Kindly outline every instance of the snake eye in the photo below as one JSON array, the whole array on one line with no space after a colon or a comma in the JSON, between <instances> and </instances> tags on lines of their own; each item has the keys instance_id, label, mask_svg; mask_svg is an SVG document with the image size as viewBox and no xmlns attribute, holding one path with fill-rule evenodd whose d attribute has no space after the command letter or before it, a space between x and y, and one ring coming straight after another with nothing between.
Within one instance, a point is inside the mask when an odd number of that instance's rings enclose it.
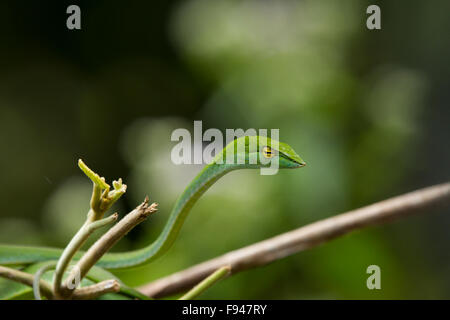
<instances>
[{"instance_id":1,"label":"snake eye","mask_svg":"<svg viewBox=\"0 0 450 320\"><path fill-rule=\"evenodd\" d=\"M272 158L275 154L274 149L273 151L270 147L266 146L264 148L263 146L262 152L264 156L264 157L268 158Z\"/></svg>"}]
</instances>

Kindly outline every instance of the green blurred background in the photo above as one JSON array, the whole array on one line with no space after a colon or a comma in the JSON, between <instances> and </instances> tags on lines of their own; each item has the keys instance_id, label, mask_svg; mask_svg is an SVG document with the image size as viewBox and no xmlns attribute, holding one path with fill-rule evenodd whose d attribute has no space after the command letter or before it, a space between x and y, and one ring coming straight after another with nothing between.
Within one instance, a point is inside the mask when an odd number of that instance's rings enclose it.
<instances>
[{"instance_id":1,"label":"green blurred background","mask_svg":"<svg viewBox=\"0 0 450 320\"><path fill-rule=\"evenodd\" d=\"M203 128L279 128L281 140L292 145L309 165L297 171L281 171L275 176L261 176L255 171L237 171L222 178L196 205L173 249L153 264L133 271L117 273L129 285L139 285L210 258L335 214L448 179L450 175L449 124L450 43L448 39L450 1L255 1L94 1L2 1L0 5L0 171L0 243L64 246L84 220L88 207L91 185L75 165L79 157L110 181L122 176L129 190L116 208L122 215L138 204L147 194L161 205L159 213L134 230L113 249L121 251L138 248L155 239L166 220L174 201L202 166L172 164L170 133L176 128L192 128L194 120L203 120ZM442 209L380 227L363 230L278 262L233 276L208 291L202 298L261 299L295 299L450 298L450 209ZM366 7L371 4L381 5L383 30L369 31L366 27ZM79 4L82 12L82 31L66 30L67 5ZM380 265L382 290L368 290L366 268L372 264Z\"/></svg>"}]
</instances>

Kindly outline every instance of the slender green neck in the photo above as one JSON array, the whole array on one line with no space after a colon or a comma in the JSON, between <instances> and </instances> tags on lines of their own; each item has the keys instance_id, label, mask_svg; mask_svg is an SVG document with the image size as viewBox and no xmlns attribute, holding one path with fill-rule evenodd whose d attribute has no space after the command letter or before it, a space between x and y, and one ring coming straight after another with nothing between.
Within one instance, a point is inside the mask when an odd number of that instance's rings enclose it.
<instances>
[{"instance_id":1,"label":"slender green neck","mask_svg":"<svg viewBox=\"0 0 450 320\"><path fill-rule=\"evenodd\" d=\"M124 268L132 266L137 266L145 264L160 256L168 250L176 239L179 232L187 215L200 196L207 190L221 177L227 173L237 168L231 165L211 163L205 167L187 187L177 200L169 217L168 221L160 235L153 243L146 247L133 251L122 253L114 253L108 254L99 261L99 265L108 269L119 268Z\"/></svg>"},{"instance_id":2,"label":"slender green neck","mask_svg":"<svg viewBox=\"0 0 450 320\"><path fill-rule=\"evenodd\" d=\"M214 164L207 165L186 188L176 201L168 220L162 232L156 242L161 242L165 243L161 250L163 253L172 245L182 226L182 224L189 212L197 201L217 180L228 172L232 170L232 166L221 165L213 163Z\"/></svg>"}]
</instances>

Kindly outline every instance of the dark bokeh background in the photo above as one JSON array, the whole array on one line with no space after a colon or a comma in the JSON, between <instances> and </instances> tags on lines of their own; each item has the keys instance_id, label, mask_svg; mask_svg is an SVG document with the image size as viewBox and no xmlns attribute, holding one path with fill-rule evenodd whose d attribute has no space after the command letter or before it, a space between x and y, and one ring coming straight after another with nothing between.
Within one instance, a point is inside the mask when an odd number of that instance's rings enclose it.
<instances>
[{"instance_id":1,"label":"dark bokeh background","mask_svg":"<svg viewBox=\"0 0 450 320\"><path fill-rule=\"evenodd\" d=\"M280 139L290 144L309 163L306 168L268 177L252 172L236 172L225 177L202 198L189 218L175 247L159 261L136 272L119 273L128 284L138 285L215 256L334 214L428 185L446 181L450 176L449 119L450 40L449 1L220 1L192 0L183 2L147 1L1 1L0 6L0 180L0 243L64 246L82 222L88 209L90 184L75 165L78 157L109 180L122 177L129 186L127 194L116 208L123 214L140 202L146 194L160 203L160 212L125 238L114 250L126 250L143 246L157 236L175 200L200 167L170 163L171 133L174 128L192 128L193 120L203 120L203 128L280 128ZM309 251L229 279L204 294L206 298L450 298L449 210L438 210L386 226L364 230ZM365 27L367 5L376 3L382 7L382 30L370 31ZM67 5L79 4L82 11L82 31L70 31L65 27ZM372 292L366 288L366 268L375 263L382 269L382 290Z\"/></svg>"}]
</instances>

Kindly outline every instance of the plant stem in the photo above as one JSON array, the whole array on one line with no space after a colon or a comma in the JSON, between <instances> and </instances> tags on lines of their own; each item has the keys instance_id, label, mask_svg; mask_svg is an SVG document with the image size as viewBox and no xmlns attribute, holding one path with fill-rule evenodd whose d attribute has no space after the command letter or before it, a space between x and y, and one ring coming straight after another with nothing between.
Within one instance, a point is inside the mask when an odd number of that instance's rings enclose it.
<instances>
[{"instance_id":1,"label":"plant stem","mask_svg":"<svg viewBox=\"0 0 450 320\"><path fill-rule=\"evenodd\" d=\"M231 271L231 267L229 266L225 266L220 268L198 284L188 292L179 299L180 300L190 300L194 299L214 284L229 275Z\"/></svg>"},{"instance_id":2,"label":"plant stem","mask_svg":"<svg viewBox=\"0 0 450 320\"><path fill-rule=\"evenodd\" d=\"M0 266L0 276L9 279L23 284L31 287L33 286L34 276L33 274L26 273L21 271L6 267ZM53 297L52 287L51 284L44 280L39 280L39 286L41 291L47 298L52 299Z\"/></svg>"},{"instance_id":3,"label":"plant stem","mask_svg":"<svg viewBox=\"0 0 450 320\"><path fill-rule=\"evenodd\" d=\"M55 296L60 298L64 296L62 289L62 279L65 271L70 263L72 259L75 254L84 243L89 236L96 230L117 220L119 214L115 213L108 217L94 222L90 222L91 210L88 215L88 219L79 230L72 239L66 247L63 252L57 264L53 284L53 288Z\"/></svg>"},{"instance_id":4,"label":"plant stem","mask_svg":"<svg viewBox=\"0 0 450 320\"><path fill-rule=\"evenodd\" d=\"M36 300L41 300L40 287L40 283L42 275L47 271L55 267L57 263L55 262L48 262L50 263L46 264L39 269L34 275L33 284L33 291L35 299Z\"/></svg>"},{"instance_id":5,"label":"plant stem","mask_svg":"<svg viewBox=\"0 0 450 320\"><path fill-rule=\"evenodd\" d=\"M128 214L92 245L77 263L70 273L62 288L63 295L67 297L72 293L75 288L72 289L68 287L68 284L73 282L77 277L79 277L80 282L83 278L92 267L111 247L137 225L148 217L152 213L156 211L157 204L155 203L148 205L148 198L146 198L144 202Z\"/></svg>"},{"instance_id":6,"label":"plant stem","mask_svg":"<svg viewBox=\"0 0 450 320\"><path fill-rule=\"evenodd\" d=\"M90 286L88 286L79 288L74 291L71 297L72 299L81 300L85 300L94 299L98 297L107 293L114 293L120 291L120 283L116 280L106 280Z\"/></svg>"}]
</instances>

